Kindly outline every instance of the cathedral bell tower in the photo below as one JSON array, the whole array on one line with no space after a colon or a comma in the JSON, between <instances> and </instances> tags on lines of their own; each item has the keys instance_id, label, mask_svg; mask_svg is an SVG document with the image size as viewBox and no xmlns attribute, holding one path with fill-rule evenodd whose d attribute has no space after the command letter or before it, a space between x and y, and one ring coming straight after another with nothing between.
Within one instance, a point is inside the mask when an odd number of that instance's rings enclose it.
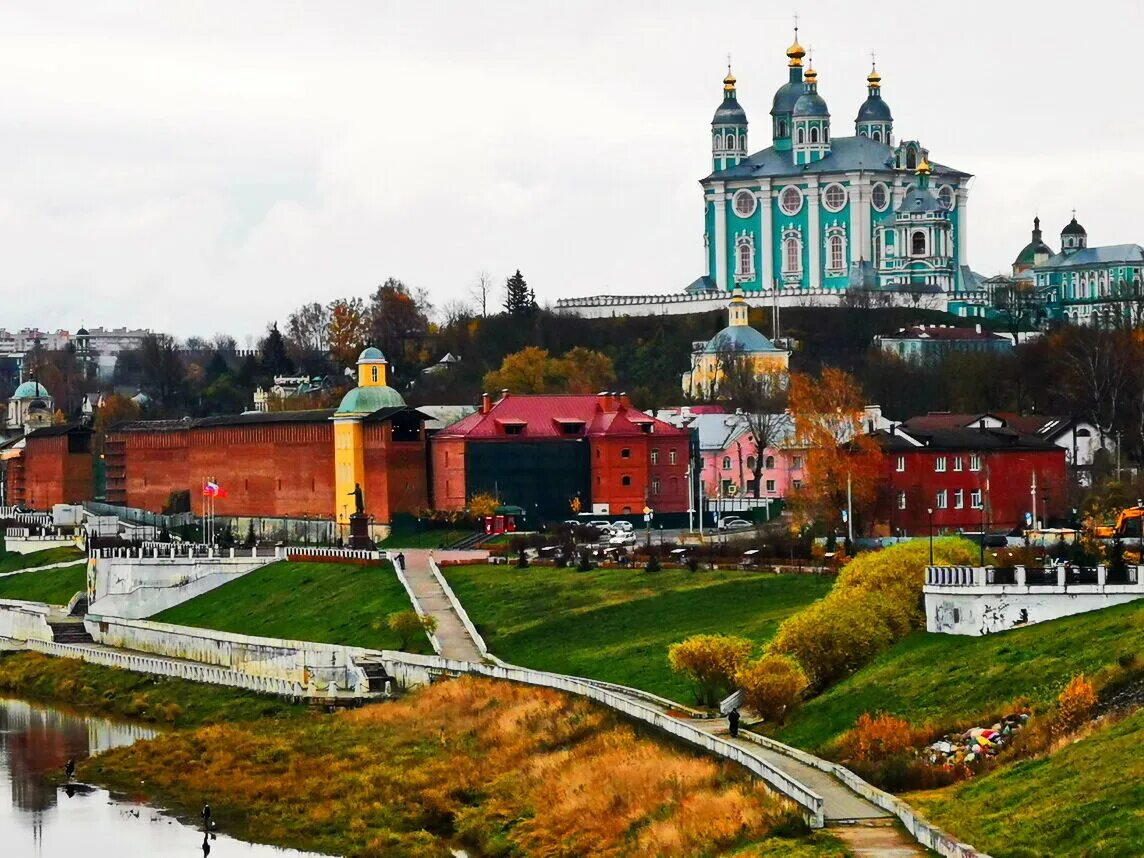
<instances>
[{"instance_id":1,"label":"cathedral bell tower","mask_svg":"<svg viewBox=\"0 0 1144 858\"><path fill-rule=\"evenodd\" d=\"M728 71L723 83L724 99L716 111L712 123L712 148L713 170L717 171L735 166L748 155L747 145L748 122L745 112L736 100L736 80L728 63Z\"/></svg>"},{"instance_id":2,"label":"cathedral bell tower","mask_svg":"<svg viewBox=\"0 0 1144 858\"><path fill-rule=\"evenodd\" d=\"M805 165L826 157L830 152L830 116L825 100L817 93L817 74L811 65L805 73L805 91L795 104L792 111L794 165Z\"/></svg>"},{"instance_id":3,"label":"cathedral bell tower","mask_svg":"<svg viewBox=\"0 0 1144 858\"><path fill-rule=\"evenodd\" d=\"M773 143L776 151L790 151L792 147L792 113L794 105L805 91L802 63L807 51L798 43L798 30L796 26L794 41L785 53L788 58L788 80L775 94L771 110Z\"/></svg>"}]
</instances>

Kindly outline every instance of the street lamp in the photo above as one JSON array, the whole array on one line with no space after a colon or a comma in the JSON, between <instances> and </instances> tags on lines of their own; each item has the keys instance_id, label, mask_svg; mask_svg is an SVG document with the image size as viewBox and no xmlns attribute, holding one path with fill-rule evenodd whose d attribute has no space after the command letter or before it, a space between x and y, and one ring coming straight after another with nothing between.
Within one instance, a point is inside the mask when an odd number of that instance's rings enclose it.
<instances>
[{"instance_id":1,"label":"street lamp","mask_svg":"<svg viewBox=\"0 0 1144 858\"><path fill-rule=\"evenodd\" d=\"M927 508L927 512L929 517L929 564L932 566L934 562L933 547L933 508Z\"/></svg>"}]
</instances>

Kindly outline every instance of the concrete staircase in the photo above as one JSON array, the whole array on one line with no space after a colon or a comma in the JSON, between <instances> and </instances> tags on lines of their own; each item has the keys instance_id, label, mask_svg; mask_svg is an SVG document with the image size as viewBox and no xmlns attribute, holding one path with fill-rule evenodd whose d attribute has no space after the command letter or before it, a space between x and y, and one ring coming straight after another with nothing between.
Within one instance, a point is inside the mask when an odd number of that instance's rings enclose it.
<instances>
[{"instance_id":1,"label":"concrete staircase","mask_svg":"<svg viewBox=\"0 0 1144 858\"><path fill-rule=\"evenodd\" d=\"M355 664L365 673L368 681L368 688L370 692L385 692L386 684L391 678L386 671L384 665L380 662L360 658L355 660Z\"/></svg>"},{"instance_id":2,"label":"concrete staircase","mask_svg":"<svg viewBox=\"0 0 1144 858\"><path fill-rule=\"evenodd\" d=\"M69 618L60 620L48 621L53 635L53 641L57 643L78 644L93 644L94 640L85 628L82 619L75 619Z\"/></svg>"},{"instance_id":3,"label":"concrete staircase","mask_svg":"<svg viewBox=\"0 0 1144 858\"><path fill-rule=\"evenodd\" d=\"M69 616L82 619L86 615L89 606L88 597L84 595L76 599L69 612Z\"/></svg>"}]
</instances>

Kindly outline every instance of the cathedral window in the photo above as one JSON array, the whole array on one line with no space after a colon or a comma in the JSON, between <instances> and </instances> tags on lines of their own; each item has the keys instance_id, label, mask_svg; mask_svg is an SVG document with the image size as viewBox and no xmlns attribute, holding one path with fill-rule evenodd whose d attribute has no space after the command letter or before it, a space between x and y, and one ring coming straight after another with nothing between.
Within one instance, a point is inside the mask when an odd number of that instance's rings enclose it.
<instances>
[{"instance_id":1,"label":"cathedral window","mask_svg":"<svg viewBox=\"0 0 1144 858\"><path fill-rule=\"evenodd\" d=\"M874 208L880 212L886 209L889 201L887 189L885 185L879 182L872 187L871 194L871 201Z\"/></svg>"},{"instance_id":2,"label":"cathedral window","mask_svg":"<svg viewBox=\"0 0 1144 858\"><path fill-rule=\"evenodd\" d=\"M801 243L798 238L792 236L784 239L783 246L783 271L786 273L798 273L801 269Z\"/></svg>"},{"instance_id":3,"label":"cathedral window","mask_svg":"<svg viewBox=\"0 0 1144 858\"><path fill-rule=\"evenodd\" d=\"M735 148L736 142L736 138L733 133L729 133L726 137L725 144L725 149L731 150Z\"/></svg>"},{"instance_id":4,"label":"cathedral window","mask_svg":"<svg viewBox=\"0 0 1144 858\"><path fill-rule=\"evenodd\" d=\"M805 133L804 128L800 127L796 129L796 144L803 144L805 141Z\"/></svg>"},{"instance_id":5,"label":"cathedral window","mask_svg":"<svg viewBox=\"0 0 1144 858\"><path fill-rule=\"evenodd\" d=\"M874 129L872 134L872 138L876 141L881 141L881 133L879 129Z\"/></svg>"},{"instance_id":6,"label":"cathedral window","mask_svg":"<svg viewBox=\"0 0 1144 858\"><path fill-rule=\"evenodd\" d=\"M906 169L911 170L916 169L917 165L917 154L915 149L911 147L907 150L906 157Z\"/></svg>"},{"instance_id":7,"label":"cathedral window","mask_svg":"<svg viewBox=\"0 0 1144 858\"><path fill-rule=\"evenodd\" d=\"M867 137L868 136L867 131L867 129L863 127L859 131L859 136L863 137Z\"/></svg>"},{"instance_id":8,"label":"cathedral window","mask_svg":"<svg viewBox=\"0 0 1144 858\"><path fill-rule=\"evenodd\" d=\"M945 185L940 190L938 196L943 205L948 209L953 209L953 190L949 185Z\"/></svg>"},{"instance_id":9,"label":"cathedral window","mask_svg":"<svg viewBox=\"0 0 1144 858\"><path fill-rule=\"evenodd\" d=\"M828 269L832 271L843 271L845 266L845 256L844 239L839 233L828 237Z\"/></svg>"},{"instance_id":10,"label":"cathedral window","mask_svg":"<svg viewBox=\"0 0 1144 858\"><path fill-rule=\"evenodd\" d=\"M829 128L825 125L822 131L822 139L823 143L829 143Z\"/></svg>"},{"instance_id":11,"label":"cathedral window","mask_svg":"<svg viewBox=\"0 0 1144 858\"><path fill-rule=\"evenodd\" d=\"M740 190L735 195L733 201L734 209L737 215L744 218L749 217L754 214L756 207L756 198L753 192L746 190Z\"/></svg>"},{"instance_id":12,"label":"cathedral window","mask_svg":"<svg viewBox=\"0 0 1144 858\"><path fill-rule=\"evenodd\" d=\"M792 185L784 188L780 195L780 207L783 213L787 215L794 215L802 208L802 193L798 188Z\"/></svg>"},{"instance_id":13,"label":"cathedral window","mask_svg":"<svg viewBox=\"0 0 1144 858\"><path fill-rule=\"evenodd\" d=\"M810 143L819 143L819 131L817 127L810 127Z\"/></svg>"},{"instance_id":14,"label":"cathedral window","mask_svg":"<svg viewBox=\"0 0 1144 858\"><path fill-rule=\"evenodd\" d=\"M750 243L744 242L738 245L737 250L737 274L742 277L753 275L753 249Z\"/></svg>"},{"instance_id":15,"label":"cathedral window","mask_svg":"<svg viewBox=\"0 0 1144 858\"><path fill-rule=\"evenodd\" d=\"M784 137L788 136L788 129L787 124L785 120L779 120L778 127L778 137Z\"/></svg>"},{"instance_id":16,"label":"cathedral window","mask_svg":"<svg viewBox=\"0 0 1144 858\"><path fill-rule=\"evenodd\" d=\"M924 231L919 230L912 233L911 237L910 250L911 256L925 256L927 248L926 236Z\"/></svg>"},{"instance_id":17,"label":"cathedral window","mask_svg":"<svg viewBox=\"0 0 1144 858\"><path fill-rule=\"evenodd\" d=\"M823 197L824 207L831 212L838 212L845 206L847 198L847 193L845 188L837 182L828 186L825 190Z\"/></svg>"}]
</instances>

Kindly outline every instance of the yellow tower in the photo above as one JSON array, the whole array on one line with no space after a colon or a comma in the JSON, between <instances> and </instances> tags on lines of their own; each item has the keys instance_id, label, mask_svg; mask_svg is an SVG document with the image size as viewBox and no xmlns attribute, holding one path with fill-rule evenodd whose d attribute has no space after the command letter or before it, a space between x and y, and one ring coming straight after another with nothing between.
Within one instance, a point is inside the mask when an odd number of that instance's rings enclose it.
<instances>
[{"instance_id":1,"label":"yellow tower","mask_svg":"<svg viewBox=\"0 0 1144 858\"><path fill-rule=\"evenodd\" d=\"M379 349L369 346L358 357L358 385L346 394L332 418L334 423L335 509L338 524L348 524L350 515L355 511L355 487L362 487L367 510L369 505L365 467L363 419L381 409L404 406L405 402L399 393L387 385L387 361Z\"/></svg>"}]
</instances>

